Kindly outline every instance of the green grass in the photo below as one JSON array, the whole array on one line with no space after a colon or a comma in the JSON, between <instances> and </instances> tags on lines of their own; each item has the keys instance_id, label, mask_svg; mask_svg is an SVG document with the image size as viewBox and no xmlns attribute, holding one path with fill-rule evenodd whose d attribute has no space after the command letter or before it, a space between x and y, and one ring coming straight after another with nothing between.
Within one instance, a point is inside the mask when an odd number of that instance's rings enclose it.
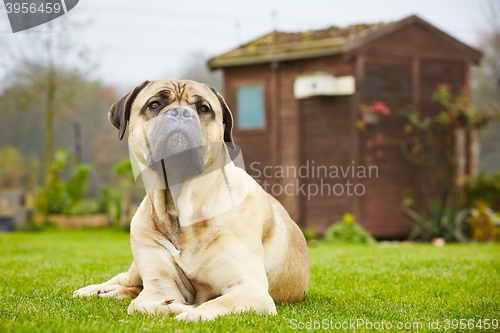
<instances>
[{"instance_id":1,"label":"green grass","mask_svg":"<svg viewBox=\"0 0 500 333\"><path fill-rule=\"evenodd\" d=\"M333 324L363 319L374 324L383 322L392 324L421 322L424 329L410 329L404 331L427 331L427 324L439 320L442 330L447 319L500 319L500 245L449 245L439 248L428 245L396 245L354 246L321 244L309 250L312 263L312 282L304 302L278 306L278 316L266 316L249 313L226 316L211 322L199 323L185 323L161 316L127 315L126 310L130 300L102 299L96 297L76 299L71 296L74 290L88 284L101 282L128 268L131 258L128 234L107 230L103 231L49 231L38 233L0 233L0 332L173 332L177 331L228 332L260 331L265 332L289 331L294 327L315 322ZM367 324L358 326L357 331L369 331ZM467 331L494 331L475 328Z\"/></svg>"}]
</instances>

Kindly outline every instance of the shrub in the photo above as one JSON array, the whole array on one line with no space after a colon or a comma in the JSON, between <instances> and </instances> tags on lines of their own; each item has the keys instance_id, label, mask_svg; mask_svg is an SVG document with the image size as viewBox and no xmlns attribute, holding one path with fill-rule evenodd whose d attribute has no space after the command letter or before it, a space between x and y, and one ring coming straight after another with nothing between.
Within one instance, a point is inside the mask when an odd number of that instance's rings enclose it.
<instances>
[{"instance_id":1,"label":"shrub","mask_svg":"<svg viewBox=\"0 0 500 333\"><path fill-rule=\"evenodd\" d=\"M120 223L121 219L122 211L122 195L120 191L116 189L105 187L100 192L97 197L97 201L99 205L99 210L102 212L107 212L111 220L112 224L118 227Z\"/></svg>"},{"instance_id":2,"label":"shrub","mask_svg":"<svg viewBox=\"0 0 500 333\"><path fill-rule=\"evenodd\" d=\"M50 186L41 190L37 202L37 209L42 212L53 214L82 215L82 199L87 189L87 185L91 166L87 164L82 164L77 166L72 170L71 175L65 183L62 179L62 174L68 162L68 152L64 150L58 150L55 155L54 161L51 167L50 174Z\"/></svg>"},{"instance_id":3,"label":"shrub","mask_svg":"<svg viewBox=\"0 0 500 333\"><path fill-rule=\"evenodd\" d=\"M465 183L463 188L465 199L465 207L474 207L481 201L491 208L497 211L500 210L500 172L497 173L490 175L491 174L481 173L476 177L469 177Z\"/></svg>"},{"instance_id":4,"label":"shrub","mask_svg":"<svg viewBox=\"0 0 500 333\"><path fill-rule=\"evenodd\" d=\"M22 187L31 189L36 186L41 174L41 162L36 156L23 156L22 151L15 147L10 145L6 145L4 146L0 146L0 188L18 188Z\"/></svg>"},{"instance_id":5,"label":"shrub","mask_svg":"<svg viewBox=\"0 0 500 333\"><path fill-rule=\"evenodd\" d=\"M428 202L426 209L420 212L418 212L408 207L404 207L403 209L408 216L412 219L413 227L409 237L412 240L420 240L428 242L435 238L443 237L448 242L457 241L456 232L457 211L454 206L453 200L448 199L444 204L440 198L438 198Z\"/></svg>"},{"instance_id":6,"label":"shrub","mask_svg":"<svg viewBox=\"0 0 500 333\"><path fill-rule=\"evenodd\" d=\"M351 214L347 213L343 215L343 220L337 222L330 227L329 227L324 236L324 241L328 242L337 243L367 244L372 244L376 243L376 241L371 234L362 227L362 226L355 222L355 217Z\"/></svg>"},{"instance_id":7,"label":"shrub","mask_svg":"<svg viewBox=\"0 0 500 333\"><path fill-rule=\"evenodd\" d=\"M87 191L92 166L88 164L81 164L74 166L68 179L64 181L62 175L68 163L68 152L64 150L57 150L51 169L50 178L50 187L41 189L37 202L37 208L39 212L50 214L77 215L85 215L109 212L113 223L119 221L121 212L121 195L119 191L108 188L104 188L98 195L96 199L85 198Z\"/></svg>"},{"instance_id":8,"label":"shrub","mask_svg":"<svg viewBox=\"0 0 500 333\"><path fill-rule=\"evenodd\" d=\"M304 228L306 229L301 229L305 239L306 239L307 242L314 241L318 239L318 235L316 231L312 229Z\"/></svg>"},{"instance_id":9,"label":"shrub","mask_svg":"<svg viewBox=\"0 0 500 333\"><path fill-rule=\"evenodd\" d=\"M494 230L494 213L487 206L483 201L478 201L477 209L470 219L470 224L472 229L474 240L477 242L486 242L492 239Z\"/></svg>"}]
</instances>

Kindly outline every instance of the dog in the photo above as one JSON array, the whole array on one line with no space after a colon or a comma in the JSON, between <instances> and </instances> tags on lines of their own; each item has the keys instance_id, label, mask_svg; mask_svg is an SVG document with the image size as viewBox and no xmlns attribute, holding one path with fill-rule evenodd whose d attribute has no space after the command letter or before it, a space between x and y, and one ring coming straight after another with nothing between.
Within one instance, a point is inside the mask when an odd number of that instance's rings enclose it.
<instances>
[{"instance_id":1,"label":"dog","mask_svg":"<svg viewBox=\"0 0 500 333\"><path fill-rule=\"evenodd\" d=\"M276 314L276 304L303 301L310 279L310 264L306 242L301 231L280 203L268 193L243 169L234 165L231 154L235 147L232 137L233 117L224 99L214 88L201 83L185 80L145 81L113 104L108 114L109 121L119 130L119 140L123 138L128 126L130 153L144 181L147 193L132 219L130 233L133 261L128 271L117 275L106 282L85 287L74 292L73 297L97 295L101 297L134 297L128 308L128 313L161 313L186 321L211 320L219 316L242 311L254 311L258 313Z\"/></svg>"}]
</instances>

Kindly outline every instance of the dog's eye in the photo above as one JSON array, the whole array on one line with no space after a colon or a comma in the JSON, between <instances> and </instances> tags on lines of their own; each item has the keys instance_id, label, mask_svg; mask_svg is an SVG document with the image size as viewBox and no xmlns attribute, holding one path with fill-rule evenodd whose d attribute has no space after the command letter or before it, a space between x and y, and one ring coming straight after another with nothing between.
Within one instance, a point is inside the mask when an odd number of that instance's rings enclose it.
<instances>
[{"instance_id":1,"label":"dog's eye","mask_svg":"<svg viewBox=\"0 0 500 333\"><path fill-rule=\"evenodd\" d=\"M200 112L204 113L209 111L210 110L208 106L204 105L202 105L199 109Z\"/></svg>"},{"instance_id":2,"label":"dog's eye","mask_svg":"<svg viewBox=\"0 0 500 333\"><path fill-rule=\"evenodd\" d=\"M149 105L149 108L152 109L157 109L160 105L158 102L154 101L155 102L151 102Z\"/></svg>"}]
</instances>

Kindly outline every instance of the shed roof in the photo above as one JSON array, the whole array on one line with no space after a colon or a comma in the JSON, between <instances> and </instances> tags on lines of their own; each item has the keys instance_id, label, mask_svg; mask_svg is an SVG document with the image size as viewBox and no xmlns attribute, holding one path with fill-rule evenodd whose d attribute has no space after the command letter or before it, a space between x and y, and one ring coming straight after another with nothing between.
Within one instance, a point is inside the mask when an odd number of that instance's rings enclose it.
<instances>
[{"instance_id":1,"label":"shed roof","mask_svg":"<svg viewBox=\"0 0 500 333\"><path fill-rule=\"evenodd\" d=\"M320 30L300 32L285 32L273 31L252 41L223 54L214 57L208 61L208 65L211 69L271 62L276 61L283 61L354 52L357 48L411 24L417 24L447 42L455 45L462 49L476 62L481 58L481 52L461 42L416 16L413 15L400 21L387 23L383 22L372 24L356 24L344 28L332 27Z\"/></svg>"}]
</instances>

